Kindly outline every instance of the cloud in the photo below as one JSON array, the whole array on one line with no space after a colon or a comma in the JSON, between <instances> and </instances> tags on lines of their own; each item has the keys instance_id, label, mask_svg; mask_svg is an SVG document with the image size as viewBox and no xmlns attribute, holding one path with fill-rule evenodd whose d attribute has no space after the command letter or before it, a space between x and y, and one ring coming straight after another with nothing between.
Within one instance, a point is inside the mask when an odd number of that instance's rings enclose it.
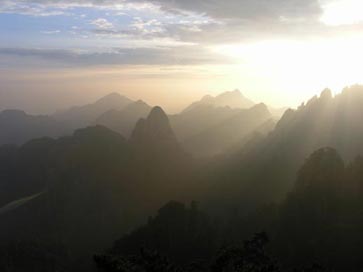
<instances>
[{"instance_id":1,"label":"cloud","mask_svg":"<svg viewBox=\"0 0 363 272\"><path fill-rule=\"evenodd\" d=\"M86 66L109 65L189 65L227 63L231 61L227 58L204 49L199 46L177 46L179 47L165 48L114 48L105 52L56 49L20 48L0 48L0 66L15 65L23 66L27 64L34 65L41 63L50 64L54 66Z\"/></svg>"},{"instance_id":2,"label":"cloud","mask_svg":"<svg viewBox=\"0 0 363 272\"><path fill-rule=\"evenodd\" d=\"M342 32L340 28L326 25L320 20L323 13L324 4L334 0L198 0L58 0L0 0L0 12L9 12L41 16L71 13L73 8L80 7L91 9L89 14L86 9L81 11L90 19L78 18L92 24L95 28L82 30L72 29L73 36L96 38L110 39L110 47L121 41L126 41L130 44L135 43L165 39L172 40L176 43L184 43L201 44L205 46L231 43L252 42L269 39L302 39L338 35ZM93 8L106 11L105 15L100 15L97 11L99 18L92 21ZM118 21L118 16L126 15L133 20Z\"/></svg>"},{"instance_id":3,"label":"cloud","mask_svg":"<svg viewBox=\"0 0 363 272\"><path fill-rule=\"evenodd\" d=\"M171 11L188 11L197 13L201 13L214 18L229 19L252 19L256 20L275 19L280 19L281 17L292 18L307 18L319 16L322 12L319 0L237 0L228 0L224 1L214 0L150 0L150 2L160 5L163 9Z\"/></svg>"},{"instance_id":4,"label":"cloud","mask_svg":"<svg viewBox=\"0 0 363 272\"><path fill-rule=\"evenodd\" d=\"M74 8L79 7L112 11L113 16L120 14L142 13L132 24L116 27L106 19L100 18L91 23L98 28L92 31L96 34L106 35L107 30L113 30L108 32L109 36L137 37L143 39L150 39L154 37L167 37L188 42L210 43L215 42L219 43L224 39L238 42L253 36L269 35L273 34L280 35L283 31L292 32L290 29L300 30L304 27L316 26L322 24L319 20L322 14L321 2L333 1L331 0L206 0L71 0L0 0L0 12L17 13L39 16L49 16L53 14L64 14Z\"/></svg>"},{"instance_id":5,"label":"cloud","mask_svg":"<svg viewBox=\"0 0 363 272\"><path fill-rule=\"evenodd\" d=\"M73 0L55 0L51 1L47 0L0 0L0 4L3 8L8 7L13 7L14 13L16 7L34 6L43 7L50 7L62 9L77 7L97 7L113 9L124 9L134 4L142 8L142 4L151 4L155 6L159 6L166 11L177 12L192 12L201 14L205 14L210 17L226 19L250 19L273 18L277 19L281 17L308 17L320 15L322 11L319 0L228 0L221 1L217 0Z\"/></svg>"},{"instance_id":6,"label":"cloud","mask_svg":"<svg viewBox=\"0 0 363 272\"><path fill-rule=\"evenodd\" d=\"M91 23L90 24L95 26L99 29L111 29L115 26L113 24L106 19L102 18L98 18L98 19L91 21Z\"/></svg>"},{"instance_id":7,"label":"cloud","mask_svg":"<svg viewBox=\"0 0 363 272\"><path fill-rule=\"evenodd\" d=\"M61 32L60 30L49 30L47 31L41 31L42 34L50 35L57 34Z\"/></svg>"}]
</instances>

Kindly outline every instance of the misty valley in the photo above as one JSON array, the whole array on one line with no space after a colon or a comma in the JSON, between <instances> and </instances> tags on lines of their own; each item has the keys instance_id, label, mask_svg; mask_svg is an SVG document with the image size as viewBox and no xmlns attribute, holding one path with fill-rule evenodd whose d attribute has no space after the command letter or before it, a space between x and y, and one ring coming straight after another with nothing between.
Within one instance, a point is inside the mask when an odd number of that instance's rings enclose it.
<instances>
[{"instance_id":1,"label":"misty valley","mask_svg":"<svg viewBox=\"0 0 363 272\"><path fill-rule=\"evenodd\" d=\"M150 105L140 99L136 101L113 92L90 104L74 107L47 115L32 115L20 110L5 110L0 113L0 272L64 272L68 271L133 272L179 272L350 271L361 271L363 266L363 86L353 85L334 95L328 88L295 109L277 109L263 103L256 104L237 90L223 93L217 96L205 96L176 114L168 114L162 107Z\"/></svg>"}]
</instances>

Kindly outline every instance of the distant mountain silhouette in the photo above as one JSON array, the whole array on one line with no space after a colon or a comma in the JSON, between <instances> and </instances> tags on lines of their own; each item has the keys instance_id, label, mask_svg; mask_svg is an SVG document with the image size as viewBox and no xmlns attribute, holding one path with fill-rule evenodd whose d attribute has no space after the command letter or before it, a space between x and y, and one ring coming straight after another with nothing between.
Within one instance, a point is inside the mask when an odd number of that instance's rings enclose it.
<instances>
[{"instance_id":1,"label":"distant mountain silhouette","mask_svg":"<svg viewBox=\"0 0 363 272\"><path fill-rule=\"evenodd\" d=\"M137 123L133 132L130 138L130 143L137 147L139 149L153 149L155 150L162 149L170 151L175 151L180 148L176 137L171 127L168 117L161 107L154 107L146 119L140 119Z\"/></svg>"},{"instance_id":2,"label":"distant mountain silhouette","mask_svg":"<svg viewBox=\"0 0 363 272\"><path fill-rule=\"evenodd\" d=\"M212 105L201 105L194 107L187 111L183 111L182 113L170 116L170 120L172 127L180 141L184 141L191 137L199 134L205 130L214 126L232 117L237 114L241 110L237 109L232 109L229 107L216 107Z\"/></svg>"},{"instance_id":3,"label":"distant mountain silhouette","mask_svg":"<svg viewBox=\"0 0 363 272\"><path fill-rule=\"evenodd\" d=\"M280 118L285 109L275 109L271 107L263 106L263 112L269 114L260 120L261 116L256 109L261 107L257 106L251 101L243 96L239 90L234 91L223 93L216 97L206 96L199 101L192 104L180 113L170 116L171 123L172 127L176 134L178 139L186 150L191 153L198 156L211 156L242 148L251 138L256 138L255 132L261 137L265 135L274 128L275 124ZM256 116L253 116L255 112Z\"/></svg>"},{"instance_id":4,"label":"distant mountain silhouette","mask_svg":"<svg viewBox=\"0 0 363 272\"><path fill-rule=\"evenodd\" d=\"M273 129L275 123L272 119L272 116L267 107L263 104L259 104L251 108L252 109L241 110L229 118L211 127L206 129L200 133L189 138L182 143L186 150L197 156L211 156L221 154L239 145L239 149L245 144L253 134L258 132L265 135Z\"/></svg>"},{"instance_id":5,"label":"distant mountain silhouette","mask_svg":"<svg viewBox=\"0 0 363 272\"><path fill-rule=\"evenodd\" d=\"M106 112L96 119L95 124L102 125L119 133L127 138L129 138L138 120L142 118L146 118L150 112L152 108L147 104L141 100L137 101L128 105L124 108L120 110L111 110Z\"/></svg>"},{"instance_id":6,"label":"distant mountain silhouette","mask_svg":"<svg viewBox=\"0 0 363 272\"><path fill-rule=\"evenodd\" d=\"M58 120L65 121L72 126L73 130L91 125L97 118L106 112L112 110L120 110L124 108L128 105L134 102L128 98L117 93L112 93L104 97L91 104L86 105L82 106L78 106L65 110L57 112L52 116Z\"/></svg>"},{"instance_id":7,"label":"distant mountain silhouette","mask_svg":"<svg viewBox=\"0 0 363 272\"><path fill-rule=\"evenodd\" d=\"M242 93L238 90L233 90L235 91L231 91L223 93L215 97L209 95L205 96L199 101L192 104L186 108L183 112L184 113L189 111L199 106L204 105L209 105L217 107L223 107L228 106L232 108L240 108L240 109L252 107L255 103L250 100L242 95Z\"/></svg>"},{"instance_id":8,"label":"distant mountain silhouette","mask_svg":"<svg viewBox=\"0 0 363 272\"><path fill-rule=\"evenodd\" d=\"M7 144L22 144L34 138L45 137L57 137L65 135L71 131L65 123L57 121L51 117L45 116L39 116L29 115L22 111L18 110L6 110L0 113L0 145Z\"/></svg>"}]
</instances>

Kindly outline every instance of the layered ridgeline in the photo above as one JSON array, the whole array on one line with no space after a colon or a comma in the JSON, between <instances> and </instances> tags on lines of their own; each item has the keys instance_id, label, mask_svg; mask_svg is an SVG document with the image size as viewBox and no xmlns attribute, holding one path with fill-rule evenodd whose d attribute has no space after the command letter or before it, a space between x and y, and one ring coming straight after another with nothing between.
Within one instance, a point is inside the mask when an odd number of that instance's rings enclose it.
<instances>
[{"instance_id":1,"label":"layered ridgeline","mask_svg":"<svg viewBox=\"0 0 363 272\"><path fill-rule=\"evenodd\" d=\"M183 145L187 151L198 156L211 156L223 154L240 148L257 134L265 136L273 129L276 123L268 109L264 104L260 104L248 109L240 110L224 121L208 128L197 134L186 139L183 143Z\"/></svg>"},{"instance_id":2,"label":"layered ridgeline","mask_svg":"<svg viewBox=\"0 0 363 272\"><path fill-rule=\"evenodd\" d=\"M57 111L53 116L55 119L60 120L66 122L71 125L72 128L75 129L86 127L90 125L100 116L106 112L112 110L119 110L124 108L133 102L132 100L128 98L117 93L112 93L104 97L103 97L95 102L87 105L73 107L69 109L61 111Z\"/></svg>"},{"instance_id":3,"label":"layered ridgeline","mask_svg":"<svg viewBox=\"0 0 363 272\"><path fill-rule=\"evenodd\" d=\"M236 146L242 146L255 132L265 136L274 126L275 120L265 105L256 105L237 90L230 92L226 92L216 97L207 96L189 106L179 114L169 116L171 125L182 147L188 152L199 157L208 157L225 153L231 150ZM151 110L151 107L141 100L136 102L132 103L121 109L108 111L95 120L95 124L103 125L119 133L127 138L131 137L131 132L136 123L140 118L145 119Z\"/></svg>"},{"instance_id":4,"label":"layered ridgeline","mask_svg":"<svg viewBox=\"0 0 363 272\"><path fill-rule=\"evenodd\" d=\"M117 124L119 131L127 137L131 132L135 124L138 119L145 116L145 111L140 110L138 106L140 102L135 102L117 93L113 93L102 98L91 104L72 108L68 110L58 112L50 116L41 116L31 115L19 110L5 110L0 113L0 146L4 144L23 144L29 140L41 137L46 137L57 138L63 136L70 135L77 129L100 123L103 124L103 122L97 122L98 118L107 112L114 110L119 110L124 109L122 116ZM147 115L150 109L148 109Z\"/></svg>"},{"instance_id":5,"label":"layered ridgeline","mask_svg":"<svg viewBox=\"0 0 363 272\"><path fill-rule=\"evenodd\" d=\"M93 253L106 247L123 232L136 224L149 213L171 198L182 199L190 199L191 176L193 161L182 152L171 129L166 114L158 107L153 109L147 119L139 122L130 140L126 140L123 136L104 127L98 126L78 130L71 136L55 140L47 138L33 140L20 147L5 146L0 148L1 188L0 230L1 244L17 240L36 241L47 244L59 244L67 248L74 259L84 256L88 261Z\"/></svg>"},{"instance_id":6,"label":"layered ridgeline","mask_svg":"<svg viewBox=\"0 0 363 272\"><path fill-rule=\"evenodd\" d=\"M193 103L185 109L182 112L171 117L172 126L180 140L183 141L186 139L198 134L209 128L214 126L234 116L242 109L246 109L254 106L255 104L251 101L243 96L241 92L237 90L223 93L215 97L208 95L204 97L199 101Z\"/></svg>"},{"instance_id":7,"label":"layered ridgeline","mask_svg":"<svg viewBox=\"0 0 363 272\"><path fill-rule=\"evenodd\" d=\"M204 96L201 100L193 103L184 110L183 113L185 113L201 106L227 107L226 106L233 108L242 109L244 109L249 108L255 105L255 103L246 97L238 90L233 90L235 91L225 92L215 97L208 95Z\"/></svg>"},{"instance_id":8,"label":"layered ridgeline","mask_svg":"<svg viewBox=\"0 0 363 272\"><path fill-rule=\"evenodd\" d=\"M6 144L23 144L31 139L37 138L45 136L53 137L57 137L71 133L71 129L66 123L58 121L50 117L46 116L39 116L29 115L22 111L18 110L7 110L0 112L0 146Z\"/></svg>"},{"instance_id":9,"label":"layered ridgeline","mask_svg":"<svg viewBox=\"0 0 363 272\"><path fill-rule=\"evenodd\" d=\"M94 124L102 125L119 133L128 139L130 137L133 130L137 121L142 118L146 118L149 114L152 108L146 103L141 100L128 104L128 105L122 109L112 109L104 113L95 120Z\"/></svg>"},{"instance_id":10,"label":"layered ridgeline","mask_svg":"<svg viewBox=\"0 0 363 272\"><path fill-rule=\"evenodd\" d=\"M288 110L277 124L275 129L265 138L255 139L249 143L239 152L230 158L220 170L216 183L216 195L222 192L232 192L233 198L240 203L242 197L246 202L257 203L281 200L291 188L296 172L307 157L315 150L322 147L329 146L336 148L345 160L352 160L355 156L363 154L363 123L359 121L363 115L363 86L354 86L346 89L334 97L330 90L323 91L319 97L314 97L307 103L302 105L296 110Z\"/></svg>"},{"instance_id":11,"label":"layered ridgeline","mask_svg":"<svg viewBox=\"0 0 363 272\"><path fill-rule=\"evenodd\" d=\"M222 154L241 146L256 133L265 136L274 126L276 118L263 104L256 105L237 91L223 93L216 97L208 96L194 103L178 114L169 116L171 126L183 148L188 152L198 157L208 157ZM139 119L145 119L153 108L141 100L135 102L117 93L112 93L91 104L75 107L68 110L58 112L51 116L31 116L19 111L5 111L0 114L0 144L22 144L29 140L41 137L47 137L56 138L67 135L71 135L76 129L97 125L101 125L119 133L127 139L129 139L136 124Z\"/></svg>"},{"instance_id":12,"label":"layered ridgeline","mask_svg":"<svg viewBox=\"0 0 363 272\"><path fill-rule=\"evenodd\" d=\"M273 129L277 118L271 114L267 106L260 104L257 105L247 98L239 91L236 90L230 92L226 92L216 97L208 96L203 97L200 101L194 103L189 106L179 114L170 117L172 126L185 150L198 157L209 157L226 153L241 146L257 133L264 136Z\"/></svg>"}]
</instances>

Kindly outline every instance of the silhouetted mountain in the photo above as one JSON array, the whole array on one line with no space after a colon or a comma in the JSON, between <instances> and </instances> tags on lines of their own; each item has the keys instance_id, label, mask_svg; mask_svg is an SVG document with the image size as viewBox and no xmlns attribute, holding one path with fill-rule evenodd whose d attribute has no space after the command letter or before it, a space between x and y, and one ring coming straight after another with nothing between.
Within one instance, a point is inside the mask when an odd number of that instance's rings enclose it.
<instances>
[{"instance_id":1,"label":"silhouetted mountain","mask_svg":"<svg viewBox=\"0 0 363 272\"><path fill-rule=\"evenodd\" d=\"M170 116L170 120L172 127L180 141L184 141L189 138L193 136L197 135L207 129L217 125L237 114L241 110L237 109L232 109L229 107L216 107L212 105L199 105L187 111L183 111L182 113Z\"/></svg>"},{"instance_id":2,"label":"silhouetted mountain","mask_svg":"<svg viewBox=\"0 0 363 272\"><path fill-rule=\"evenodd\" d=\"M222 106L231 96L238 96L237 92L219 98L221 105L214 105L216 98L205 97L202 103L169 118L160 107L151 108L140 101L97 115L91 122L97 119L113 127L114 131L101 125L77 130L73 135L56 139L48 138L33 139L20 146L3 144L0 149L0 269L12 267L25 259L36 271L36 259L47 267L53 265L59 271L71 271L59 265L62 261L72 265L73 271L90 271L91 255L109 247L112 241L120 237L111 253L132 254L142 245L154 248L183 264L202 258L208 261L199 271L207 271L213 254L220 246L239 243L255 232L266 230L271 233L272 243L268 250L276 254L286 266L279 270L265 253L266 235L257 235L256 239L246 242L243 247L226 249L216 259L211 271L243 270L253 267L258 270L287 271L291 268L308 266L316 259L326 265L332 264L333 271L360 271L362 265L360 249L363 245L361 230L363 226L363 159L355 156L363 153L363 86L352 86L334 97L328 89L295 110L287 110L276 126L267 105L259 104L247 109ZM170 202L160 210L155 218L150 218L147 224L124 237L124 234L142 222L145 217L170 199L182 201L201 200L211 217L197 211L195 202L189 209L177 202ZM110 105L119 106L118 95L112 96L82 108L75 116L90 117ZM20 111L7 111L0 115L5 120L28 120L19 127L29 129L26 124L35 118L46 124L56 122L47 117L31 117ZM213 159L194 159L183 150L183 144L191 153L212 155L226 153ZM137 258L137 254L120 258L130 266ZM131 126L135 126L128 140L119 133L130 134ZM168 269L165 259L155 258ZM27 261L24 252L34 257ZM3 122L10 127L13 121ZM322 271L318 269L301 271ZM142 270L146 266L136 266Z\"/></svg>"},{"instance_id":3,"label":"silhouetted mountain","mask_svg":"<svg viewBox=\"0 0 363 272\"><path fill-rule=\"evenodd\" d=\"M237 199L246 196L244 201L261 202L279 200L283 199L292 186L295 174L307 156L317 149L326 146L330 146L338 150L345 160L351 160L356 156L363 153L363 123L359 121L363 115L363 86L354 86L350 88L344 89L342 93L333 97L330 90L324 90L320 96L312 98L307 104L303 104L296 110L288 110L276 126L275 130L266 137L248 146L224 164L223 173L232 177L228 183L224 182L220 184L226 190L233 190Z\"/></svg>"},{"instance_id":4,"label":"silhouetted mountain","mask_svg":"<svg viewBox=\"0 0 363 272\"><path fill-rule=\"evenodd\" d=\"M363 237L361 232L363 207L362 202L362 165L361 157L345 166L343 159L334 148L323 148L314 152L305 162L298 172L297 178L292 191L282 203L280 210L274 248L286 265L303 266L318 260L325 266L331 268L331 271L360 271L362 266L361 256L356 249L363 245Z\"/></svg>"},{"instance_id":5,"label":"silhouetted mountain","mask_svg":"<svg viewBox=\"0 0 363 272\"><path fill-rule=\"evenodd\" d=\"M168 117L164 111L159 107L154 107L146 119L140 119L137 123L134 130L131 135L130 142L138 149L145 149L145 151L154 150L160 153L160 148L164 151L173 152L178 152L179 146L177 139L171 127Z\"/></svg>"},{"instance_id":6,"label":"silhouetted mountain","mask_svg":"<svg viewBox=\"0 0 363 272\"><path fill-rule=\"evenodd\" d=\"M149 114L152 108L147 104L141 100L127 105L124 109L120 110L111 110L101 115L95 122L96 124L101 125L118 132L127 138L129 138L138 120L142 118L146 118Z\"/></svg>"},{"instance_id":7,"label":"silhouetted mountain","mask_svg":"<svg viewBox=\"0 0 363 272\"><path fill-rule=\"evenodd\" d=\"M22 111L18 110L6 110L0 113L0 145L7 144L22 144L34 138L45 137L57 137L65 135L71 131L63 122L59 122L52 118L47 116L37 116L29 115Z\"/></svg>"},{"instance_id":8,"label":"silhouetted mountain","mask_svg":"<svg viewBox=\"0 0 363 272\"><path fill-rule=\"evenodd\" d=\"M47 138L43 138L32 140L19 147L4 146L0 148L0 162L3 178L0 182L2 189L0 193L1 197L0 205L13 200L18 199L46 190L49 183L49 179L59 179L61 176L50 177L56 174L61 174L53 172L64 168L69 170L69 175L73 175L71 168L82 168L85 175L94 171L106 170L101 167L109 164L112 157L112 164L116 163L118 157L127 156L127 142L122 136L101 126L97 126L75 131L74 136L64 137L57 140Z\"/></svg>"},{"instance_id":9,"label":"silhouetted mountain","mask_svg":"<svg viewBox=\"0 0 363 272\"><path fill-rule=\"evenodd\" d=\"M128 98L117 93L112 93L104 97L91 104L80 106L74 107L67 110L57 112L52 116L58 120L64 121L71 125L73 129L76 129L89 126L100 116L106 112L112 110L120 110L133 102L133 101Z\"/></svg>"},{"instance_id":10,"label":"silhouetted mountain","mask_svg":"<svg viewBox=\"0 0 363 272\"><path fill-rule=\"evenodd\" d=\"M235 91L226 92L219 95L215 97L213 97L209 95L205 96L199 101L192 104L186 108L183 112L184 113L202 105L204 106L207 105L218 107L223 107L228 106L232 108L240 108L240 109L252 107L255 103L250 100L242 95L242 93L238 90L233 90Z\"/></svg>"},{"instance_id":11,"label":"silhouetted mountain","mask_svg":"<svg viewBox=\"0 0 363 272\"><path fill-rule=\"evenodd\" d=\"M190 207L187 207L183 204L175 201L171 201L159 209L156 217L150 217L147 224L135 230L131 233L116 241L112 251L113 254L126 255L137 254L141 247L151 250L155 250L167 256L178 263L185 263L210 258L216 250L216 226L214 226L212 220L204 213L199 210L196 202L192 202Z\"/></svg>"},{"instance_id":12,"label":"silhouetted mountain","mask_svg":"<svg viewBox=\"0 0 363 272\"><path fill-rule=\"evenodd\" d=\"M211 127L206 129L200 133L187 139L183 142L183 146L191 153L198 156L209 156L221 154L235 147L239 144L239 148L242 148L244 144L252 137L254 133L260 133L264 136L274 128L274 123L271 115L267 108L264 104L259 104L250 109L242 110L235 114L231 117Z\"/></svg>"},{"instance_id":13,"label":"silhouetted mountain","mask_svg":"<svg viewBox=\"0 0 363 272\"><path fill-rule=\"evenodd\" d=\"M255 110L260 106L253 107L253 102L248 102L238 90L224 93L216 97L206 96L200 101L194 103L179 114L170 116L172 127L175 132L177 137L185 149L189 152L197 156L211 156L231 151L235 148L241 149L250 138L255 137L253 134L257 133L263 136L273 129L276 121L280 118L281 111L274 111L273 116L265 105L263 112L267 114L262 118L258 110Z\"/></svg>"},{"instance_id":14,"label":"silhouetted mountain","mask_svg":"<svg viewBox=\"0 0 363 272\"><path fill-rule=\"evenodd\" d=\"M178 147L175 137L170 127L167 116L158 106L149 115L143 128L135 128L134 138L129 142L118 133L101 126L91 127L75 131L73 136L61 138L57 140L46 138L33 140L20 147L4 146L0 148L0 217L0 240L4 243L16 240L41 241L52 243L60 242L77 258L85 258L90 261L91 254L104 248L128 229L133 226L154 209L170 198L188 199L193 164Z\"/></svg>"}]
</instances>

